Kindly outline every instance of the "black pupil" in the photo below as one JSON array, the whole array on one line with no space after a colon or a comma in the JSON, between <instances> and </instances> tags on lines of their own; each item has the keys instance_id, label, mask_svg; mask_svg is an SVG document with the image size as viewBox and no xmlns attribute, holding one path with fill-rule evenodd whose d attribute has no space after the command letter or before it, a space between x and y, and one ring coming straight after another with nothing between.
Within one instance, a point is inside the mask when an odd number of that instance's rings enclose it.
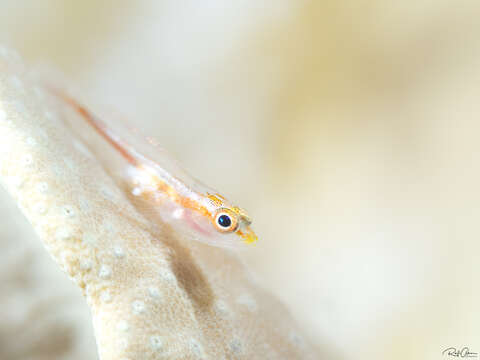
<instances>
[{"instance_id":1,"label":"black pupil","mask_svg":"<svg viewBox=\"0 0 480 360\"><path fill-rule=\"evenodd\" d=\"M218 219L218 224L223 227L229 227L231 224L232 223L230 217L226 215L221 215Z\"/></svg>"}]
</instances>

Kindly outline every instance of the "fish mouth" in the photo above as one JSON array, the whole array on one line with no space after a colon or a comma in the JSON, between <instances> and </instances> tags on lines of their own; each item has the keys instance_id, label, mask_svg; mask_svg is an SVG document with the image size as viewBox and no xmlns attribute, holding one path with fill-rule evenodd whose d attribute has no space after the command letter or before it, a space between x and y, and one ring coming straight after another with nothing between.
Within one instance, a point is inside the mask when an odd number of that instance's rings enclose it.
<instances>
[{"instance_id":1,"label":"fish mouth","mask_svg":"<svg viewBox=\"0 0 480 360\"><path fill-rule=\"evenodd\" d=\"M240 236L246 244L253 244L257 242L258 241L258 237L252 229L247 225L244 229L240 229L236 231L236 234Z\"/></svg>"}]
</instances>

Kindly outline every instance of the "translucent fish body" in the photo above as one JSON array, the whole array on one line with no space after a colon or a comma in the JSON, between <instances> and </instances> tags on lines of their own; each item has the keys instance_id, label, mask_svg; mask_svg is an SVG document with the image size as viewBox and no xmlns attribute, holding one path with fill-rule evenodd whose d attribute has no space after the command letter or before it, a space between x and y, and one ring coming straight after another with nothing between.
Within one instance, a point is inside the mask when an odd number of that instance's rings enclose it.
<instances>
[{"instance_id":1,"label":"translucent fish body","mask_svg":"<svg viewBox=\"0 0 480 360\"><path fill-rule=\"evenodd\" d=\"M114 130L71 97L57 90L51 90L55 95L68 104L82 116L109 144L115 148L128 163L128 178L132 186L132 194L148 201L161 217L162 221L169 223L184 233L183 235L193 240L204 242L214 246L225 247L236 247L257 242L257 237L250 226L251 220L245 210L233 205L223 196L191 176L164 150L160 148L150 139L140 140L134 131L127 131L119 127Z\"/></svg>"}]
</instances>

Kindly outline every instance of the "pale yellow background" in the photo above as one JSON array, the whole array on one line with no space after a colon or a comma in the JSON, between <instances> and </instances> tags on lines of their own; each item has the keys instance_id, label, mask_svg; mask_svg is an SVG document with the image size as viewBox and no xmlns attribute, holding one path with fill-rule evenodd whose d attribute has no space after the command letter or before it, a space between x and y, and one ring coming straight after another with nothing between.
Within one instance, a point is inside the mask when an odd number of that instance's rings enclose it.
<instances>
[{"instance_id":1,"label":"pale yellow background","mask_svg":"<svg viewBox=\"0 0 480 360\"><path fill-rule=\"evenodd\" d=\"M257 1L251 0L225 1L110 1L26 1L0 0L0 41L17 49L31 65L46 64L60 69L77 89L96 102L118 110L145 133L152 134L196 176L225 194L250 211L261 240L258 246L244 255L249 267L262 284L287 303L311 341L324 351L326 359L441 359L443 348L469 346L471 351L480 352L479 228L480 132L480 4L476 1ZM32 231L2 191L1 205L0 260L0 359L95 359L96 353L88 312L79 292L52 263L35 238Z\"/></svg>"}]
</instances>

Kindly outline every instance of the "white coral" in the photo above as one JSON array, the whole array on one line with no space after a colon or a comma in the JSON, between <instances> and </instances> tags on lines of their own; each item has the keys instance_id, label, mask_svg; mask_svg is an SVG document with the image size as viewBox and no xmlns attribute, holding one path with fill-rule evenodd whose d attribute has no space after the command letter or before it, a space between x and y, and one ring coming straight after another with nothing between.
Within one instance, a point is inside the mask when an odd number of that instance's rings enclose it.
<instances>
[{"instance_id":1,"label":"white coral","mask_svg":"<svg viewBox=\"0 0 480 360\"><path fill-rule=\"evenodd\" d=\"M99 352L101 359L152 359L171 358L214 359L231 358L260 359L305 359L315 357L306 342L298 340L298 331L284 307L254 284L246 274L243 266L234 254L201 244L188 243L178 238L166 227L159 227L151 217L147 217L134 205L102 162L90 156L72 141L77 137L65 124L63 117L74 117L74 113L65 113L49 99L49 95L25 78L22 69L4 53L0 61L0 115L1 177L6 188L17 203L54 259L82 290L91 308Z\"/></svg>"}]
</instances>

